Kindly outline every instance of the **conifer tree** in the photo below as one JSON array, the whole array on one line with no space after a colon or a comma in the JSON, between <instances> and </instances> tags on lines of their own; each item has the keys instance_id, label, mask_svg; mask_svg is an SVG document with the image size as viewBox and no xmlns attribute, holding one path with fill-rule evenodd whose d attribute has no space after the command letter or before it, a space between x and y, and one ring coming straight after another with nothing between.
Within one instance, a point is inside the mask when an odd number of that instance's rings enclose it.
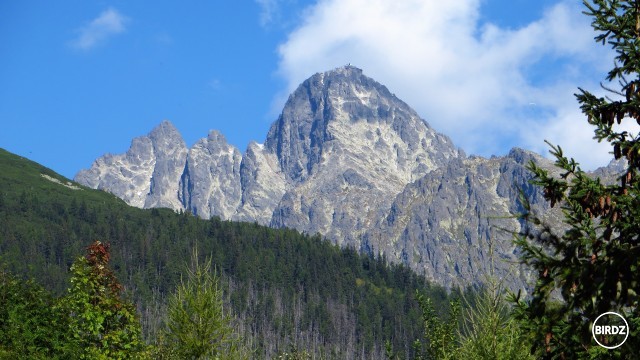
<instances>
[{"instance_id":1,"label":"conifer tree","mask_svg":"<svg viewBox=\"0 0 640 360\"><path fill-rule=\"evenodd\" d=\"M165 358L194 359L242 358L237 349L237 343L231 323L231 316L225 309L223 305L223 294L217 273L211 271L211 259L207 260L204 264L199 263L197 252L193 252L192 265L188 270L187 279L179 284L169 300L167 315L167 324L162 340L164 344L160 347L166 350Z\"/></svg>"},{"instance_id":2,"label":"conifer tree","mask_svg":"<svg viewBox=\"0 0 640 360\"><path fill-rule=\"evenodd\" d=\"M625 159L626 168L614 184L605 184L599 179L588 176L574 160L566 157L559 146L551 146L556 165L563 173L556 178L532 162L528 167L535 175L533 182L543 188L545 197L551 206L561 205L567 230L560 235L544 225L531 213L525 216L531 226L527 234L516 241L522 251L522 260L536 271L538 277L530 302L515 296L517 314L535 341L535 346L545 358L634 358L640 348L638 301L640 274L640 178L640 137L620 129L620 124L627 122L640 122L640 0L592 0L583 2L586 8L584 13L592 18L592 25L597 34L594 40L615 49L615 63L605 79L611 83L602 86L609 94L603 98L581 88L576 96L587 121L594 127L595 139L610 142L614 159ZM591 328L596 317L608 311L614 311L624 316L630 324L631 333L623 346L611 351L598 346L592 336Z\"/></svg>"}]
</instances>

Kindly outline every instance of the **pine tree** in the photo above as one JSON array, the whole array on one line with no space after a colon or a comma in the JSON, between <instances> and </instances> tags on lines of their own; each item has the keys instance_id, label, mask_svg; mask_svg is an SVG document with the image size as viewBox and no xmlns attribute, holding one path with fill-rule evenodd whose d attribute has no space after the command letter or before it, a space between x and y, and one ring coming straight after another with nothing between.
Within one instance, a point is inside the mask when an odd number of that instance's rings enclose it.
<instances>
[{"instance_id":1,"label":"pine tree","mask_svg":"<svg viewBox=\"0 0 640 360\"><path fill-rule=\"evenodd\" d=\"M603 86L609 93L607 97L599 97L581 88L576 96L587 121L594 127L595 139L610 142L615 159L626 159L626 169L614 184L609 185L587 175L574 160L566 157L559 146L551 146L556 166L564 171L558 178L532 163L528 167L535 175L533 183L543 187L545 199L553 206L561 204L568 230L561 234L556 234L531 214L525 216L531 226L526 236L521 236L516 242L522 250L522 260L537 272L538 277L530 302L515 296L518 314L535 340L535 346L546 358L585 358L596 356L611 358L634 358L640 348L638 301L640 274L640 197L640 137L620 129L619 124L630 121L640 122L640 1L594 0L584 2L586 9L584 13L592 18L592 25L597 33L595 41L612 46L616 53L614 65L605 78L615 85ZM591 328L597 316L608 311L616 311L628 320L632 332L623 346L613 350L607 350L598 346L592 336Z\"/></svg>"},{"instance_id":2,"label":"pine tree","mask_svg":"<svg viewBox=\"0 0 640 360\"><path fill-rule=\"evenodd\" d=\"M220 279L216 272L211 272L211 259L207 260L204 264L198 262L197 252L193 252L192 265L188 270L187 280L180 283L170 298L168 304L166 329L163 336L161 348L166 350L165 358L197 359L237 358L241 357L237 349L237 343L231 323L230 315L223 306L223 293L220 287Z\"/></svg>"},{"instance_id":3,"label":"pine tree","mask_svg":"<svg viewBox=\"0 0 640 360\"><path fill-rule=\"evenodd\" d=\"M470 360L519 360L536 359L529 355L529 344L523 337L516 320L510 316L512 309L511 304L506 301L505 296L506 292L501 282L491 277L483 290L478 294L474 294L473 298L465 296L464 308L462 313L463 320L463 330L461 336L460 346L455 355L459 358Z\"/></svg>"}]
</instances>

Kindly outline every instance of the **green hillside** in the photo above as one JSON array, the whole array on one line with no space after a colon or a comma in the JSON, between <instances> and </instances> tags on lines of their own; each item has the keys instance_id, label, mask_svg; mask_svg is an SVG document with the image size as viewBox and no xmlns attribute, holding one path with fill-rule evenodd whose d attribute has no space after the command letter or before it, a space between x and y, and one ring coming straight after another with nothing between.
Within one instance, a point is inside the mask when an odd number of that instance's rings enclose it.
<instances>
[{"instance_id":1,"label":"green hillside","mask_svg":"<svg viewBox=\"0 0 640 360\"><path fill-rule=\"evenodd\" d=\"M246 341L260 356L272 355L292 347L303 348L314 354L342 358L349 354L371 358L383 356L385 339L391 339L395 348L411 352L411 344L421 333L420 309L414 297L416 288L430 296L438 309L449 300L443 288L431 286L405 267L387 265L384 259L365 256L352 249L342 249L317 236L310 237L288 229L273 229L255 224L223 221L217 218L203 220L186 213L179 213L166 209L142 210L128 206L111 194L83 187L33 162L0 149L0 264L10 272L26 278L32 278L56 295L61 295L68 285L69 267L93 240L111 243L112 258L111 263L131 300L136 304L147 339L152 342L164 317L165 301L180 280L194 246L203 259L208 256L223 275L226 298L235 318L236 327Z\"/></svg>"}]
</instances>

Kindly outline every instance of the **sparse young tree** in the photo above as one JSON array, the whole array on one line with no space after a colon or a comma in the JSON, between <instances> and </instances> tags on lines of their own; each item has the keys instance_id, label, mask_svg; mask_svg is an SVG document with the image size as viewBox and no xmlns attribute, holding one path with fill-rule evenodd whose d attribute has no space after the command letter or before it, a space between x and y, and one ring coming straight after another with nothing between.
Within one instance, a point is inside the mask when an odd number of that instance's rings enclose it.
<instances>
[{"instance_id":1,"label":"sparse young tree","mask_svg":"<svg viewBox=\"0 0 640 360\"><path fill-rule=\"evenodd\" d=\"M529 354L530 344L524 339L518 323L511 315L512 305L505 300L505 290L497 280L489 280L485 289L474 299L472 305L467 297L463 311L463 334L461 335L460 348L456 353L458 358L470 360L523 360L536 358Z\"/></svg>"},{"instance_id":2,"label":"sparse young tree","mask_svg":"<svg viewBox=\"0 0 640 360\"><path fill-rule=\"evenodd\" d=\"M422 310L422 319L424 326L424 335L422 340L418 339L414 342L415 360L430 359L437 359L441 360L454 359L458 358L460 313L461 307L459 300L450 300L448 317L445 319L438 317L431 299L416 291L416 298ZM391 355L390 349L387 345L387 356Z\"/></svg>"},{"instance_id":3,"label":"sparse young tree","mask_svg":"<svg viewBox=\"0 0 640 360\"><path fill-rule=\"evenodd\" d=\"M198 260L197 252L193 252L192 265L188 270L187 279L179 284L169 300L167 315L167 322L160 350L165 352L164 357L168 358L189 359L212 359L241 358L231 321L231 317L223 305L223 293L220 287L220 279L216 272L212 272L210 258L202 265Z\"/></svg>"},{"instance_id":4,"label":"sparse young tree","mask_svg":"<svg viewBox=\"0 0 640 360\"><path fill-rule=\"evenodd\" d=\"M532 229L516 241L522 251L522 260L537 272L538 278L530 300L526 301L515 295L518 315L535 341L535 345L546 358L587 358L591 356L604 356L608 358L636 358L640 347L638 301L640 274L640 177L640 139L638 135L621 130L619 124L631 121L640 123L640 1L602 0L584 1L586 15L592 17L592 25L597 33L595 41L612 46L616 53L613 69L608 72L607 79L611 85L603 86L610 94L606 97L599 97L581 88L576 96L589 123L595 127L595 140L610 142L615 159L626 159L626 168L615 184L606 184L587 175L574 160L566 158L559 146L552 146L551 152L556 158L556 164L563 172L557 179L532 162L528 167L535 175L533 183L543 188L545 197L552 206L561 205L568 230L558 235L544 225L532 214L525 215ZM591 328L597 315L613 310L623 315L630 323L631 333L624 345L614 350L607 350L598 346L592 337Z\"/></svg>"},{"instance_id":5,"label":"sparse young tree","mask_svg":"<svg viewBox=\"0 0 640 360\"><path fill-rule=\"evenodd\" d=\"M439 360L448 359L485 360L519 360L534 359L529 354L530 347L523 337L516 320L510 316L512 308L505 298L505 292L495 281L489 283L489 288L485 289L478 293L463 295L463 308L459 301L451 301L447 318L438 317L430 300L417 293L417 299L422 309L422 318L425 328L423 339L419 339L414 342L414 359L435 359ZM385 343L385 354L388 360L395 360L404 358L394 351L390 341Z\"/></svg>"}]
</instances>

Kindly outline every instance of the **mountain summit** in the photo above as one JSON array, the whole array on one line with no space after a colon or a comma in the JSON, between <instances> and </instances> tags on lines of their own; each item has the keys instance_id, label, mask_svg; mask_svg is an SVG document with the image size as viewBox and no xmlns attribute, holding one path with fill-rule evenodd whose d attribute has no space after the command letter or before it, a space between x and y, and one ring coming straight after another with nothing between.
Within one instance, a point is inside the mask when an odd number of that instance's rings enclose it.
<instances>
[{"instance_id":1,"label":"mountain summit","mask_svg":"<svg viewBox=\"0 0 640 360\"><path fill-rule=\"evenodd\" d=\"M382 209L388 208L394 197L409 183L442 166L452 159L461 156L449 138L437 133L406 104L397 98L384 86L364 75L361 70L352 66L346 66L328 72L316 74L302 83L289 98L278 120L272 125L265 142L265 150L276 156L288 185L286 190L272 214L271 225L292 227L309 233L320 233L342 243L360 246L359 240L366 229L374 223Z\"/></svg>"},{"instance_id":2,"label":"mountain summit","mask_svg":"<svg viewBox=\"0 0 640 360\"><path fill-rule=\"evenodd\" d=\"M316 74L302 83L290 96L279 118L270 128L265 144L267 149L278 156L280 164L288 179L294 182L301 182L320 171L337 154L343 159L351 158L355 160L353 166L370 168L372 164L382 164L381 175L390 175L385 171L393 168L394 176L403 177L405 183L415 179L443 163L448 159L459 155L448 138L435 132L406 104L397 98L384 86L370 78L363 75L362 70L352 66L346 66L328 72Z\"/></svg>"},{"instance_id":3,"label":"mountain summit","mask_svg":"<svg viewBox=\"0 0 640 360\"><path fill-rule=\"evenodd\" d=\"M176 195L177 188L187 155L187 147L181 135L171 122L164 120L147 135L133 139L131 146L125 154L115 155L107 154L96 160L90 169L80 171L75 177L76 181L87 186L108 191L121 198L132 206L149 208L154 207L181 208L182 206Z\"/></svg>"},{"instance_id":4,"label":"mountain summit","mask_svg":"<svg viewBox=\"0 0 640 360\"><path fill-rule=\"evenodd\" d=\"M277 227L291 227L310 234L320 233L339 244L354 247L373 254L384 253L389 260L407 264L436 282L448 286L482 282L487 274L515 274L512 284L519 282L525 274L517 266L510 235L498 233L492 219L506 215L516 210L518 187L523 188L536 200L540 195L526 183L530 176L524 168L529 159L543 163L547 160L518 148L507 156L488 159L466 156L444 135L437 133L412 109L383 86L352 65L313 75L303 82L289 97L280 116L272 125L263 144L251 142L244 154L227 142L222 134L214 130L188 150L177 130L166 120L148 135L134 139L130 149L123 155L106 155L96 160L90 169L80 171L75 179L85 185L106 190L139 207L167 207L177 210L187 210L203 218L218 216L224 219L252 221ZM520 224L514 220L502 220L497 226L519 230ZM544 201L534 201L534 206L544 206Z\"/></svg>"},{"instance_id":5,"label":"mountain summit","mask_svg":"<svg viewBox=\"0 0 640 360\"><path fill-rule=\"evenodd\" d=\"M215 216L282 226L291 226L307 232L319 232L335 238L356 237L375 217L380 208L390 205L393 198L406 185L460 155L449 138L437 133L406 104L397 98L384 86L363 74L360 68L345 66L323 73L316 74L302 83L291 95L277 121L271 127L263 144L250 143L244 156L217 131L198 141L191 149L187 149L181 136L172 124L165 120L147 135L134 139L130 149L123 155L106 155L96 160L90 169L80 171L75 178L81 183L111 192L137 207L165 207L188 210L204 218ZM349 233L343 232L341 227L348 229Z\"/></svg>"}]
</instances>

